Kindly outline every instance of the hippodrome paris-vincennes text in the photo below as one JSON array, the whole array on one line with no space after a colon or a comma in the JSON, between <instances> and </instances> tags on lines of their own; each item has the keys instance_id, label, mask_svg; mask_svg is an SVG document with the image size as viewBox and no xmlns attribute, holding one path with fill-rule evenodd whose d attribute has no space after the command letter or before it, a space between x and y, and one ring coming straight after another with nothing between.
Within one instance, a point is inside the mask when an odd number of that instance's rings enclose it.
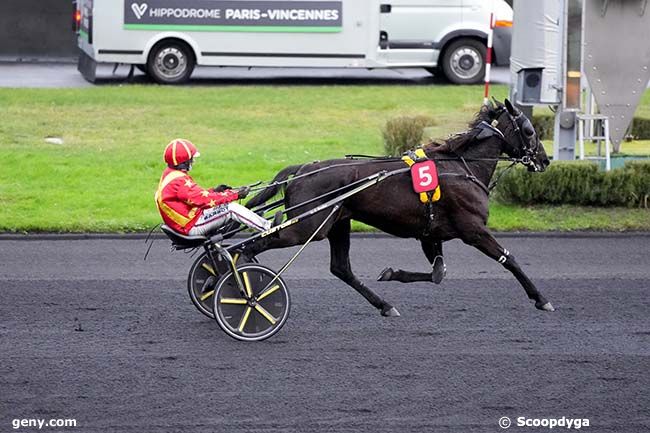
<instances>
[{"instance_id":1,"label":"hippodrome paris-vincennes text","mask_svg":"<svg viewBox=\"0 0 650 433\"><path fill-rule=\"evenodd\" d=\"M335 21L339 19L339 11L335 9L316 10L304 9L269 9L265 11L258 9L226 9L223 11L219 9L176 8L151 8L149 11L149 17L162 18L170 17L177 18L203 18L218 19L222 18L236 20L258 20L264 18L271 20L284 21L312 21L316 20L325 21Z\"/></svg>"}]
</instances>

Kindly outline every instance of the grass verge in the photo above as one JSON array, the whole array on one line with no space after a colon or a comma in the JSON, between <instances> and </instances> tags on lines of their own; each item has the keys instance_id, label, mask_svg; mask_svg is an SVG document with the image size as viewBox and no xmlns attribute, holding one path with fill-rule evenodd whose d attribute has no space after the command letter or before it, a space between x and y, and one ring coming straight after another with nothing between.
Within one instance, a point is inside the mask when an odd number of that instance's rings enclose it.
<instances>
[{"instance_id":1,"label":"grass verge","mask_svg":"<svg viewBox=\"0 0 650 433\"><path fill-rule=\"evenodd\" d=\"M169 87L149 86L112 86L77 89L0 89L0 156L4 164L0 174L0 232L120 232L143 231L160 221L152 197L163 167L162 152L168 140L181 136L192 140L199 146L202 154L192 173L196 181L207 187L221 183L240 185L271 178L280 169L289 164L339 157L348 153L381 154L383 150L381 129L388 119L403 115L423 115L435 118L438 124L429 132L438 137L462 130L480 106L482 91L481 86L292 86ZM499 230L557 230L590 229L599 230L650 229L649 215L627 210L599 210L592 214L581 209L554 211L550 207L534 212L512 206L493 205L490 226ZM506 86L493 86L493 94L501 99L507 95ZM610 218L600 216L608 212L635 220L623 223L618 216ZM61 137L64 144L48 144L46 137ZM647 93L643 103L650 104Z\"/></svg>"}]
</instances>

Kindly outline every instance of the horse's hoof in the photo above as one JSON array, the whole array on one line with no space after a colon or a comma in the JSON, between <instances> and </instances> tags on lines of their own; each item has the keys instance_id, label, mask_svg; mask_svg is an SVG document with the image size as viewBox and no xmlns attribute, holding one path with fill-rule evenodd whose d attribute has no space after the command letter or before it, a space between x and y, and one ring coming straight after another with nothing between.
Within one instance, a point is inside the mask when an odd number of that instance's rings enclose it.
<instances>
[{"instance_id":1,"label":"horse's hoof","mask_svg":"<svg viewBox=\"0 0 650 433\"><path fill-rule=\"evenodd\" d=\"M386 308L382 309L381 315L385 317L400 317L400 313L398 311L395 307L384 307Z\"/></svg>"},{"instance_id":2,"label":"horse's hoof","mask_svg":"<svg viewBox=\"0 0 650 433\"><path fill-rule=\"evenodd\" d=\"M446 266L444 263L442 256L437 256L434 261L432 272L432 281L436 284L440 284L446 275Z\"/></svg>"},{"instance_id":3,"label":"horse's hoof","mask_svg":"<svg viewBox=\"0 0 650 433\"><path fill-rule=\"evenodd\" d=\"M537 302L535 305L536 308L540 310L552 312L556 310L555 309L550 302L547 302L543 303Z\"/></svg>"},{"instance_id":4,"label":"horse's hoof","mask_svg":"<svg viewBox=\"0 0 650 433\"><path fill-rule=\"evenodd\" d=\"M392 280L393 275L393 271L391 267L386 267L380 274L377 278L377 281L388 281Z\"/></svg>"}]
</instances>

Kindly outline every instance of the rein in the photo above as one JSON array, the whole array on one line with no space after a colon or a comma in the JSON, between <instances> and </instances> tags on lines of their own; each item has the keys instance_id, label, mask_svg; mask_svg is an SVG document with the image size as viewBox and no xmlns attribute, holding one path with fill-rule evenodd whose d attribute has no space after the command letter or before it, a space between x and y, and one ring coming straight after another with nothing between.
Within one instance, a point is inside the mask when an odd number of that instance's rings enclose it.
<instances>
[{"instance_id":1,"label":"rein","mask_svg":"<svg viewBox=\"0 0 650 433\"><path fill-rule=\"evenodd\" d=\"M457 155L453 157L427 157L435 162L442 161L461 161L467 173L463 174L459 173L439 173L439 177L454 176L464 177L476 184L488 194L494 189L502 177L518 163L528 167L532 162L532 158L537 154L537 149L532 149L527 146L517 121L524 113L519 113L515 118L506 110L503 108L501 114L506 113L513 126L514 131L519 140L521 147L525 154L524 156L519 158L509 157L481 158L466 158L461 155ZM335 164L317 169L303 174L293 176L282 181L268 182L258 182L253 185L252 191L262 190L271 187L287 184L293 181L301 178L311 176L332 169L345 166L346 167L360 165L366 165L370 163L389 163L401 161L401 158L389 156L375 156L359 154L344 155L347 160L363 160L356 162ZM468 162L490 162L507 161L512 162L506 169L502 171L494 182L488 187L473 174L467 163ZM483 121L472 129L488 128L494 131L496 136L504 142L508 143L501 131L487 122Z\"/></svg>"},{"instance_id":2,"label":"rein","mask_svg":"<svg viewBox=\"0 0 650 433\"><path fill-rule=\"evenodd\" d=\"M345 155L346 159L353 160L362 159L366 160L355 163L345 163L335 164L317 169L300 175L297 175L282 181L270 182L264 182L260 181L255 184L260 186L252 187L250 191L256 191L263 190L269 187L277 186L289 183L300 178L307 177L335 168L362 165L366 165L372 163L384 163L401 162L401 158L382 156L352 155ZM526 164L526 158L499 157L493 158L465 158L461 156L456 157L436 158L428 158L434 161L461 161L470 174L466 175L458 173L439 173L439 177L452 176L468 176L468 179L479 183L480 186L488 192L496 185L496 181L489 189L472 174L467 165L466 161L473 162L478 162L482 161L487 162L504 161L508 161L512 163L507 170L518 163ZM501 179L502 173L497 180Z\"/></svg>"}]
</instances>

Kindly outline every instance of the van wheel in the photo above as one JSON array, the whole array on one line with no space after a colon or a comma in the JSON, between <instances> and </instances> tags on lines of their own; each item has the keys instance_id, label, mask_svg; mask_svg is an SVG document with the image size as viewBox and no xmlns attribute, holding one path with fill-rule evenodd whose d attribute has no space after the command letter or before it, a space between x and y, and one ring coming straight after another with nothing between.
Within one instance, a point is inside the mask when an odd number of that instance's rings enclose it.
<instances>
[{"instance_id":1,"label":"van wheel","mask_svg":"<svg viewBox=\"0 0 650 433\"><path fill-rule=\"evenodd\" d=\"M187 45L177 42L162 42L155 46L152 50L149 56L147 66L149 75L157 82L163 84L178 84L187 81L193 71L195 64L194 56L191 50Z\"/></svg>"},{"instance_id":2,"label":"van wheel","mask_svg":"<svg viewBox=\"0 0 650 433\"><path fill-rule=\"evenodd\" d=\"M148 74L148 71L146 65L142 64L136 64L135 67L141 72L145 74Z\"/></svg>"},{"instance_id":3,"label":"van wheel","mask_svg":"<svg viewBox=\"0 0 650 433\"><path fill-rule=\"evenodd\" d=\"M448 80L457 84L476 84L483 80L485 73L486 46L480 41L473 39L464 38L453 42L447 48L444 53L442 67L444 73Z\"/></svg>"}]
</instances>

